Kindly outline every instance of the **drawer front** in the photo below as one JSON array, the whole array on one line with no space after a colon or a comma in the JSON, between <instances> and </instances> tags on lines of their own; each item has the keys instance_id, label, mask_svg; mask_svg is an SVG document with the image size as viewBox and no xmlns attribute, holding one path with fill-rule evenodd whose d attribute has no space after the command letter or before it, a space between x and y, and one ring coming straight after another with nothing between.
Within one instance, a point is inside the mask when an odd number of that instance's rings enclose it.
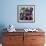
<instances>
[{"instance_id":1,"label":"drawer front","mask_svg":"<svg viewBox=\"0 0 46 46\"><path fill-rule=\"evenodd\" d=\"M23 36L23 32L4 32L3 35L6 36Z\"/></svg>"},{"instance_id":2,"label":"drawer front","mask_svg":"<svg viewBox=\"0 0 46 46\"><path fill-rule=\"evenodd\" d=\"M44 44L44 36L32 36L32 44Z\"/></svg>"},{"instance_id":3,"label":"drawer front","mask_svg":"<svg viewBox=\"0 0 46 46\"><path fill-rule=\"evenodd\" d=\"M4 44L1 46L23 46L23 44Z\"/></svg>"},{"instance_id":4,"label":"drawer front","mask_svg":"<svg viewBox=\"0 0 46 46\"><path fill-rule=\"evenodd\" d=\"M19 42L23 41L23 36L4 36L3 39L3 43L7 43L5 44L17 42L19 41Z\"/></svg>"},{"instance_id":5,"label":"drawer front","mask_svg":"<svg viewBox=\"0 0 46 46\"><path fill-rule=\"evenodd\" d=\"M33 44L30 46L44 46L44 44Z\"/></svg>"},{"instance_id":6,"label":"drawer front","mask_svg":"<svg viewBox=\"0 0 46 46\"><path fill-rule=\"evenodd\" d=\"M33 36L42 36L40 35L44 36L46 34L43 32L26 32L25 31L24 36L28 35L27 36L31 35L30 36L32 35Z\"/></svg>"},{"instance_id":7,"label":"drawer front","mask_svg":"<svg viewBox=\"0 0 46 46\"><path fill-rule=\"evenodd\" d=\"M31 46L32 42L32 39L31 41L32 37L28 36L24 36L24 46Z\"/></svg>"}]
</instances>

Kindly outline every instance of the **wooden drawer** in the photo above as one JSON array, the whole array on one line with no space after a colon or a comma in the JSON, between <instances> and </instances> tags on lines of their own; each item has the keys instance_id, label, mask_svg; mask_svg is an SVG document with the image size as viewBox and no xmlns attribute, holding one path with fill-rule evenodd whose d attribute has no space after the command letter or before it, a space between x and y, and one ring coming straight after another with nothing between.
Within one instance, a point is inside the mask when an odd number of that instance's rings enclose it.
<instances>
[{"instance_id":1,"label":"wooden drawer","mask_svg":"<svg viewBox=\"0 0 46 46\"><path fill-rule=\"evenodd\" d=\"M7 43L13 43L19 41L19 42L23 41L23 36L4 36L3 39L3 43L9 44Z\"/></svg>"},{"instance_id":2,"label":"wooden drawer","mask_svg":"<svg viewBox=\"0 0 46 46\"><path fill-rule=\"evenodd\" d=\"M32 37L26 36L28 37L24 37L24 42L29 43L27 42L32 42Z\"/></svg>"},{"instance_id":3,"label":"wooden drawer","mask_svg":"<svg viewBox=\"0 0 46 46\"><path fill-rule=\"evenodd\" d=\"M32 36L30 35L34 36L32 35L37 36L35 35L39 36L43 35L43 37L45 33L43 32L26 32L25 31L24 36Z\"/></svg>"},{"instance_id":4,"label":"wooden drawer","mask_svg":"<svg viewBox=\"0 0 46 46\"><path fill-rule=\"evenodd\" d=\"M36 43L40 44L38 43L44 43L44 36L25 36L24 39L24 41L28 42L29 41L34 42L34 45Z\"/></svg>"},{"instance_id":5,"label":"wooden drawer","mask_svg":"<svg viewBox=\"0 0 46 46\"><path fill-rule=\"evenodd\" d=\"M20 44L13 43L15 44L4 44L1 46L23 46L23 44L18 43Z\"/></svg>"},{"instance_id":6,"label":"wooden drawer","mask_svg":"<svg viewBox=\"0 0 46 46\"><path fill-rule=\"evenodd\" d=\"M44 46L44 44L31 44L31 46Z\"/></svg>"},{"instance_id":7,"label":"wooden drawer","mask_svg":"<svg viewBox=\"0 0 46 46\"><path fill-rule=\"evenodd\" d=\"M35 44L43 44L44 42L44 36L32 36L32 43Z\"/></svg>"},{"instance_id":8,"label":"wooden drawer","mask_svg":"<svg viewBox=\"0 0 46 46\"><path fill-rule=\"evenodd\" d=\"M8 36L23 36L23 32L4 32L3 35Z\"/></svg>"},{"instance_id":9,"label":"wooden drawer","mask_svg":"<svg viewBox=\"0 0 46 46\"><path fill-rule=\"evenodd\" d=\"M32 42L32 39L31 41L32 37L28 36L24 36L24 46L31 46Z\"/></svg>"}]
</instances>

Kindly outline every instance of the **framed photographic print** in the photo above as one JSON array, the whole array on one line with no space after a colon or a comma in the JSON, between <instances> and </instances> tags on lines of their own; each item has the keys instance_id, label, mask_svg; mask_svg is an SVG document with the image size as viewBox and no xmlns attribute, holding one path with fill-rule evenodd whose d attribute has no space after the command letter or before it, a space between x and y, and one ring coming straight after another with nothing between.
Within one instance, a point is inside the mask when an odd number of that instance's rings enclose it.
<instances>
[{"instance_id":1,"label":"framed photographic print","mask_svg":"<svg viewBox=\"0 0 46 46\"><path fill-rule=\"evenodd\" d=\"M20 22L31 22L31 23L35 22L35 5L17 5L17 21Z\"/></svg>"}]
</instances>

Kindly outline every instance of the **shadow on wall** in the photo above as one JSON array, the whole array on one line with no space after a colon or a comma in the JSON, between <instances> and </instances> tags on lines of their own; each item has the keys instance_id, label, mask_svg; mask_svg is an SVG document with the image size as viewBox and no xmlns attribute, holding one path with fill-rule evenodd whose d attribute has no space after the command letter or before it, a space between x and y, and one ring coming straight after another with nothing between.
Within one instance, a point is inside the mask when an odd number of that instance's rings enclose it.
<instances>
[{"instance_id":1,"label":"shadow on wall","mask_svg":"<svg viewBox=\"0 0 46 46\"><path fill-rule=\"evenodd\" d=\"M3 34L1 34L7 30L4 30L4 28L6 28L4 24L0 24L0 43L2 43L2 38Z\"/></svg>"}]
</instances>

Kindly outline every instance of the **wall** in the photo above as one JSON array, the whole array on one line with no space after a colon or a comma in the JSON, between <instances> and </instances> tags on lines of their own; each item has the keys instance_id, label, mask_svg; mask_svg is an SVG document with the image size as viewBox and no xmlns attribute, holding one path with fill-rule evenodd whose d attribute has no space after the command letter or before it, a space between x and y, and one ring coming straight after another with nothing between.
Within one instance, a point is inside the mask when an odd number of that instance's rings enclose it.
<instances>
[{"instance_id":1,"label":"wall","mask_svg":"<svg viewBox=\"0 0 46 46\"><path fill-rule=\"evenodd\" d=\"M21 27L21 29L24 28L30 28L28 27L33 28L39 27L42 28L46 33L46 7L45 3L46 5L46 0L0 0L0 32L2 28L3 26L3 28L8 26L9 24L13 24L15 27L20 29ZM18 23L17 20L17 5L35 5L35 23Z\"/></svg>"},{"instance_id":2,"label":"wall","mask_svg":"<svg viewBox=\"0 0 46 46\"><path fill-rule=\"evenodd\" d=\"M45 14L46 10L46 5L45 7L46 1L44 1L42 0L42 3L41 0L5 0L1 0L1 11L0 20L0 24L4 24L6 26L10 24L12 24L17 28L27 28L31 27L29 28L34 27L39 27L40 26L46 28L46 20L45 22L46 18L46 12ZM35 5L35 23L18 23L17 20L17 5ZM29 2L29 3L28 4L28 2Z\"/></svg>"}]
</instances>

